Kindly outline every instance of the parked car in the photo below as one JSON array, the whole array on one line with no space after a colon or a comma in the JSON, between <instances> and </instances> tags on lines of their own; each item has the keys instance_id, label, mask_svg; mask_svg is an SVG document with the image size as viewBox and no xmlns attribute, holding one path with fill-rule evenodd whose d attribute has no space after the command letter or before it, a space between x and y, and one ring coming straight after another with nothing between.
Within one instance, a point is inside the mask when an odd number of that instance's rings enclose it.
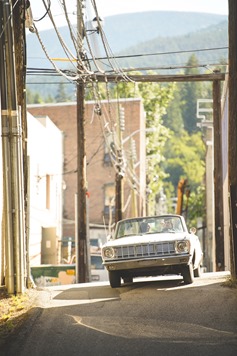
<instances>
[{"instance_id":1,"label":"parked car","mask_svg":"<svg viewBox=\"0 0 237 356\"><path fill-rule=\"evenodd\" d=\"M108 272L106 268L104 266L102 262L103 262L101 256L102 255L91 255L91 280L92 282L97 281L108 281Z\"/></svg>"},{"instance_id":2,"label":"parked car","mask_svg":"<svg viewBox=\"0 0 237 356\"><path fill-rule=\"evenodd\" d=\"M97 254L101 255L101 249L102 243L100 239L96 238L90 238L90 253L93 254Z\"/></svg>"},{"instance_id":3,"label":"parked car","mask_svg":"<svg viewBox=\"0 0 237 356\"><path fill-rule=\"evenodd\" d=\"M188 231L184 217L179 215L174 214L172 215L167 215L126 219L118 222L114 233L106 244L102 246L102 255L103 263L108 271L110 284L112 288L121 287L121 279L126 283L131 283L134 277L166 275L170 274L181 275L185 284L189 284L193 282L195 277L200 277L202 259L203 255L199 239L194 228Z\"/></svg>"}]
</instances>

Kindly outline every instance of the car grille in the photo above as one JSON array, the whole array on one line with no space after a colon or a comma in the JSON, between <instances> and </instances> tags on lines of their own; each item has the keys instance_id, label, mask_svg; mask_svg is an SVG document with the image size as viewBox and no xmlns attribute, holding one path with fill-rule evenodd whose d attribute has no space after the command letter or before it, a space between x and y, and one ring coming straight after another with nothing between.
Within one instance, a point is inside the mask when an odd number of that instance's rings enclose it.
<instances>
[{"instance_id":1,"label":"car grille","mask_svg":"<svg viewBox=\"0 0 237 356\"><path fill-rule=\"evenodd\" d=\"M116 248L115 257L116 258L120 259L131 258L150 257L175 254L175 251L174 242L164 242L160 243L156 243L142 244L126 246L121 246Z\"/></svg>"}]
</instances>

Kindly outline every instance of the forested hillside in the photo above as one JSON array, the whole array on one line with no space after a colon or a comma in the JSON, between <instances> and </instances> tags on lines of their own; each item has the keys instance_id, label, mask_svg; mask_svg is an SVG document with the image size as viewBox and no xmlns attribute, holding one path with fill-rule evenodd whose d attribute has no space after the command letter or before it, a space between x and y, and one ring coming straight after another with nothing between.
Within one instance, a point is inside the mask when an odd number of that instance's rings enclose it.
<instances>
[{"instance_id":1,"label":"forested hillside","mask_svg":"<svg viewBox=\"0 0 237 356\"><path fill-rule=\"evenodd\" d=\"M123 58L117 60L119 65L124 68L156 68L160 74L168 73L181 72L180 66L184 66L193 52L198 60L199 64L203 66L203 71L207 70L209 64L217 64L221 61L226 63L228 55L228 25L226 20L216 25L211 26L205 29L179 36L169 37L157 37L151 40L123 50L117 55ZM67 81L62 77L53 77L48 75L43 76L27 75L28 92L30 91L43 101L55 101L55 98L62 89L58 83L65 83L64 90L66 100L75 100L75 85ZM46 60L41 57L40 68L46 68ZM28 47L28 57L38 52L32 50ZM57 47L49 37L49 48ZM30 94L28 99L30 102L35 101ZM172 72L169 67L176 68ZM103 59L101 62L106 63ZM57 63L58 67L61 64Z\"/></svg>"},{"instance_id":2,"label":"forested hillside","mask_svg":"<svg viewBox=\"0 0 237 356\"><path fill-rule=\"evenodd\" d=\"M210 26L219 24L223 21L227 21L227 16L211 14L174 12L147 12L143 13L137 13L117 15L105 18L104 25L104 31L110 47L113 53L117 54L125 49L136 46L140 43L147 42L159 37L160 38L180 36L207 28ZM29 33L27 36L27 63L28 67L38 67L49 68L53 67L48 62L35 33ZM45 47L50 57L61 57L65 55L61 45L57 38L56 33L54 29L44 31L40 32L40 36ZM69 48L73 50L72 42L70 38L68 27L62 27L58 29L63 39ZM95 33L95 40L97 36ZM75 28L76 31L76 23Z\"/></svg>"},{"instance_id":3,"label":"forested hillside","mask_svg":"<svg viewBox=\"0 0 237 356\"><path fill-rule=\"evenodd\" d=\"M228 21L224 21L216 25L211 26L205 29L196 31L182 36L166 37L158 37L146 42L141 43L137 46L128 48L120 53L122 55L135 55L136 56L122 59L119 63L124 67L164 67L184 65L192 53L194 53L200 64L210 64L219 63L221 59L227 60L228 54ZM137 54L152 54L149 56L136 57ZM153 54L158 53L157 56Z\"/></svg>"}]
</instances>

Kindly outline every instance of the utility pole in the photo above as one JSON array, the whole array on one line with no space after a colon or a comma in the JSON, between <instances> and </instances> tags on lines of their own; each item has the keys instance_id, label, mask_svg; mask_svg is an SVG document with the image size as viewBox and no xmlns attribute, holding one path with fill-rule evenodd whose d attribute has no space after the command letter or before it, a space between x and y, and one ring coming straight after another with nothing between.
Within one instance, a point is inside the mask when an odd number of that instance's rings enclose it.
<instances>
[{"instance_id":1,"label":"utility pole","mask_svg":"<svg viewBox=\"0 0 237 356\"><path fill-rule=\"evenodd\" d=\"M236 146L237 138L237 90L236 86L237 80L237 35L236 37L237 29L237 4L236 0L229 0L229 70L229 114L228 143L229 154L228 169L229 184L230 204L230 213L231 217L230 222L230 231L231 241L230 245L231 249L230 253L231 263L231 274L233 278L237 278L237 176L236 172L237 164L237 144Z\"/></svg>"},{"instance_id":2,"label":"utility pole","mask_svg":"<svg viewBox=\"0 0 237 356\"><path fill-rule=\"evenodd\" d=\"M221 84L219 80L213 80L213 111L214 145L214 201L215 201L214 205L215 215L214 213L215 229L215 241L216 253L215 251L216 259L216 271L224 270L224 229L223 206L223 178L222 155L222 132L221 109Z\"/></svg>"},{"instance_id":3,"label":"utility pole","mask_svg":"<svg viewBox=\"0 0 237 356\"><path fill-rule=\"evenodd\" d=\"M87 234L88 231L87 226L87 208L86 195L87 191L86 182L86 170L85 135L85 106L84 102L85 92L85 88L83 78L80 78L77 82L77 215L77 227L76 246L77 250L76 273L77 282L84 283L89 281L88 263ZM83 39L84 35L83 18L83 0L77 0L77 15L78 37L78 46L79 56L83 59ZM78 59L78 73L83 72Z\"/></svg>"},{"instance_id":4,"label":"utility pole","mask_svg":"<svg viewBox=\"0 0 237 356\"><path fill-rule=\"evenodd\" d=\"M131 171L133 176L132 185L132 193L131 191L132 197L132 211L131 213L132 217L136 217L138 216L137 205L137 191L135 181L135 168L134 164L136 157L136 144L134 139L132 138L130 138L130 161Z\"/></svg>"},{"instance_id":5,"label":"utility pole","mask_svg":"<svg viewBox=\"0 0 237 356\"><path fill-rule=\"evenodd\" d=\"M123 174L124 176L123 167L123 146L122 133L125 129L125 121L124 108L120 106L119 109L117 127L117 132L119 140L119 149L117 149L117 169L115 179L115 221L116 223L123 218L123 211L122 213L123 205Z\"/></svg>"},{"instance_id":6,"label":"utility pole","mask_svg":"<svg viewBox=\"0 0 237 356\"><path fill-rule=\"evenodd\" d=\"M22 134L21 117L18 105L16 80L14 43L13 30L14 24L12 21L12 9L11 4L6 0L1 1L1 35L4 39L1 39L1 78L1 105L2 127L3 160L4 180L4 217L5 229L4 233L5 237L6 265L6 285L9 293L23 293L25 286L25 257L24 250L25 246L24 205L23 166L22 141Z\"/></svg>"},{"instance_id":7,"label":"utility pole","mask_svg":"<svg viewBox=\"0 0 237 356\"><path fill-rule=\"evenodd\" d=\"M184 211L183 206L183 199L185 191L187 184L187 179L180 179L178 183L177 195L177 199L176 214L182 215Z\"/></svg>"},{"instance_id":8,"label":"utility pole","mask_svg":"<svg viewBox=\"0 0 237 356\"><path fill-rule=\"evenodd\" d=\"M17 97L18 105L21 109L20 113L21 117L22 127L22 151L23 157L24 183L24 197L25 225L25 245L26 267L27 284L28 289L32 284L31 279L30 263L29 244L29 178L28 171L29 161L27 151L27 121L26 98L26 52L25 48L26 44L26 34L25 30L26 26L26 10L32 11L28 8L30 8L30 2L23 0L19 1L17 0L13 0L13 6L14 36L16 72L16 77Z\"/></svg>"}]
</instances>

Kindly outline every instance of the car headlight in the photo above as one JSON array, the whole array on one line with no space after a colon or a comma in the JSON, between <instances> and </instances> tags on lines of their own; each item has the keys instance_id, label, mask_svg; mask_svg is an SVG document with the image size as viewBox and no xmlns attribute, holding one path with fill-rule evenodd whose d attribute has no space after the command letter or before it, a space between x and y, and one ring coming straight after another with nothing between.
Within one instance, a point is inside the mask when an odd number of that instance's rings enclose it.
<instances>
[{"instance_id":1,"label":"car headlight","mask_svg":"<svg viewBox=\"0 0 237 356\"><path fill-rule=\"evenodd\" d=\"M188 253L190 250L190 242L188 240L184 240L182 241L177 241L176 244L176 252L179 253Z\"/></svg>"},{"instance_id":2,"label":"car headlight","mask_svg":"<svg viewBox=\"0 0 237 356\"><path fill-rule=\"evenodd\" d=\"M109 248L105 248L103 251L104 257L107 258L113 258L115 256L115 252L113 248L111 247L107 247Z\"/></svg>"}]
</instances>

